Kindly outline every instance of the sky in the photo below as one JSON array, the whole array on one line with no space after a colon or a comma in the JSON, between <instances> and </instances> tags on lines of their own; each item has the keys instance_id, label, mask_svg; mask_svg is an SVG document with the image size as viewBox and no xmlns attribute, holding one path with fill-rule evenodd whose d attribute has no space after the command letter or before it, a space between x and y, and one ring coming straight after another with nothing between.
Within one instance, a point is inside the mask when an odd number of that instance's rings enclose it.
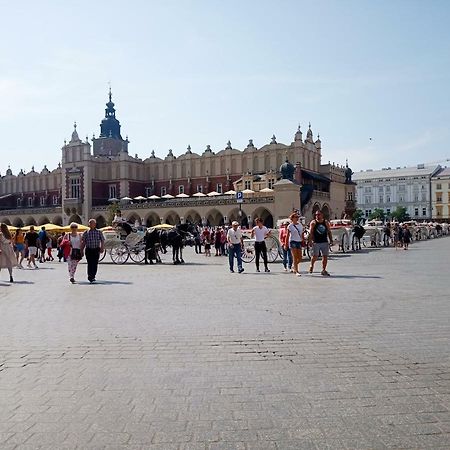
<instances>
[{"instance_id":1,"label":"sky","mask_svg":"<svg viewBox=\"0 0 450 450\"><path fill-rule=\"evenodd\" d=\"M75 120L80 137L98 135L110 83L123 138L130 137L129 153L144 159L154 150L157 156L165 157L171 148L176 156L184 153L189 144L196 153L202 153L208 143L215 152L223 149L229 139L235 149L244 149L251 138L257 148L267 144L274 133L278 142L290 144L300 123L305 137L309 121L315 136L320 133L323 163L345 164L347 158L353 170L414 165L450 159L450 1L380 0L307 0L159 0L80 0L73 2L23 0L19 2L0 0L0 127L1 143L0 174L4 175L9 164L14 172L55 168L60 160L64 139L70 139Z\"/></svg>"}]
</instances>

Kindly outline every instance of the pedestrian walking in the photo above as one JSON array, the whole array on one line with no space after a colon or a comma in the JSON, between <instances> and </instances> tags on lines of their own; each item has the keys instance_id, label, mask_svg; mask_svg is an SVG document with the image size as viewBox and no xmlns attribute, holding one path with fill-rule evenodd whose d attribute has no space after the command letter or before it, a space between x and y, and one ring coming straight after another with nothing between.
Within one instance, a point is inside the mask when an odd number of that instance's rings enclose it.
<instances>
[{"instance_id":1,"label":"pedestrian walking","mask_svg":"<svg viewBox=\"0 0 450 450\"><path fill-rule=\"evenodd\" d=\"M66 262L66 258L64 256L63 247L62 249L61 244L63 241L66 233L63 231L61 235L61 236L58 237L57 242L57 252L58 262L61 262L61 259L63 259L65 263Z\"/></svg>"},{"instance_id":2,"label":"pedestrian walking","mask_svg":"<svg viewBox=\"0 0 450 450\"><path fill-rule=\"evenodd\" d=\"M21 229L20 226L16 231L14 237L14 247L16 255L17 261L17 268L21 269L23 268L22 263L25 256L25 235Z\"/></svg>"},{"instance_id":3,"label":"pedestrian walking","mask_svg":"<svg viewBox=\"0 0 450 450\"><path fill-rule=\"evenodd\" d=\"M221 256L221 230L218 226L215 231L214 238L215 256Z\"/></svg>"},{"instance_id":4,"label":"pedestrian walking","mask_svg":"<svg viewBox=\"0 0 450 450\"><path fill-rule=\"evenodd\" d=\"M237 221L232 221L232 227L227 231L228 252L230 273L234 273L234 258L236 257L237 261L238 273L244 272L242 265L243 236L242 231L238 228L239 224Z\"/></svg>"},{"instance_id":5,"label":"pedestrian walking","mask_svg":"<svg viewBox=\"0 0 450 450\"><path fill-rule=\"evenodd\" d=\"M9 273L10 279L10 283L14 283L13 276L13 267L17 266L17 261L16 256L14 252L13 243L12 237L8 228L5 223L1 223L0 228L0 269L7 268Z\"/></svg>"},{"instance_id":6,"label":"pedestrian walking","mask_svg":"<svg viewBox=\"0 0 450 450\"><path fill-rule=\"evenodd\" d=\"M81 237L78 233L78 224L73 221L70 225L70 233L67 233L61 243L61 246L63 250L65 259L68 263L69 280L72 284L75 283L75 275L79 261L82 259L83 255L81 248ZM95 274L94 277L95 280Z\"/></svg>"},{"instance_id":7,"label":"pedestrian walking","mask_svg":"<svg viewBox=\"0 0 450 450\"><path fill-rule=\"evenodd\" d=\"M282 222L279 233L279 237L282 248L283 255L283 259L282 264L283 262L284 271L292 271L292 254L291 250L289 246L289 242L287 239L287 228L291 221L286 220Z\"/></svg>"},{"instance_id":8,"label":"pedestrian walking","mask_svg":"<svg viewBox=\"0 0 450 450\"><path fill-rule=\"evenodd\" d=\"M304 233L302 224L299 223L299 215L295 212L290 215L291 222L288 226L286 230L286 238L287 244L285 249L290 249L292 253L293 261L293 271L298 277L301 276L299 267L302 257L302 243L304 243Z\"/></svg>"},{"instance_id":9,"label":"pedestrian walking","mask_svg":"<svg viewBox=\"0 0 450 450\"><path fill-rule=\"evenodd\" d=\"M87 274L89 282L91 283L95 282L100 254L104 251L104 237L102 232L96 228L96 219L90 219L88 223L89 225L89 230L87 230L83 233L81 241L81 252L84 252L87 262Z\"/></svg>"},{"instance_id":10,"label":"pedestrian walking","mask_svg":"<svg viewBox=\"0 0 450 450\"><path fill-rule=\"evenodd\" d=\"M270 272L268 267L267 252L267 248L265 242L265 238L270 235L270 231L263 223L262 218L256 218L255 220L256 226L252 230L251 237L255 239L256 268L256 272L260 272L260 256L262 255L265 271L266 272Z\"/></svg>"},{"instance_id":11,"label":"pedestrian walking","mask_svg":"<svg viewBox=\"0 0 450 450\"><path fill-rule=\"evenodd\" d=\"M29 231L26 233L25 238L26 251L28 252L28 262L27 267L30 268L33 266L36 270L38 268L36 264L36 260L38 248L38 243L39 239L38 235L35 230L33 225L31 225Z\"/></svg>"},{"instance_id":12,"label":"pedestrian walking","mask_svg":"<svg viewBox=\"0 0 450 450\"><path fill-rule=\"evenodd\" d=\"M208 228L206 227L205 227L202 233L202 238L204 245L204 249L205 257L211 256L211 234Z\"/></svg>"},{"instance_id":13,"label":"pedestrian walking","mask_svg":"<svg viewBox=\"0 0 450 450\"><path fill-rule=\"evenodd\" d=\"M322 269L321 274L324 276L330 276L327 270L328 257L329 253L329 246L333 241L333 240L329 223L324 217L323 213L320 211L316 211L315 218L310 224L308 243L313 245L313 256L311 260L311 264L309 269L309 273L313 273L314 265L321 253L322 256Z\"/></svg>"},{"instance_id":14,"label":"pedestrian walking","mask_svg":"<svg viewBox=\"0 0 450 450\"><path fill-rule=\"evenodd\" d=\"M410 242L412 237L411 232L408 227L407 224L404 224L403 227L403 231L402 235L403 239L403 246L404 250L408 250Z\"/></svg>"},{"instance_id":15,"label":"pedestrian walking","mask_svg":"<svg viewBox=\"0 0 450 450\"><path fill-rule=\"evenodd\" d=\"M39 262L42 263L45 261L46 245L48 240L48 236L44 226L42 226L41 229L38 234L38 252Z\"/></svg>"}]
</instances>

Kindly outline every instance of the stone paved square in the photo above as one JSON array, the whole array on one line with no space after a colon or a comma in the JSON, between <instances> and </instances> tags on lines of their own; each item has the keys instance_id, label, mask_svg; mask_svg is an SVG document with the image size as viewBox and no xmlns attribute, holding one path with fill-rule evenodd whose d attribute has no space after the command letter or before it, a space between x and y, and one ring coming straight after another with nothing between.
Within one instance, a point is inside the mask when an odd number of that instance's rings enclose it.
<instances>
[{"instance_id":1,"label":"stone paved square","mask_svg":"<svg viewBox=\"0 0 450 450\"><path fill-rule=\"evenodd\" d=\"M91 286L85 278L86 264L79 266L76 285L69 285L65 264L46 263L38 270L15 271L15 285L0 281L0 449L94 449L233 450L450 448L450 316L448 255L450 251L450 239L444 238L413 244L410 250L374 249L355 254L334 255L329 266L332 278L306 274L307 263L302 264L303 273L300 279L282 272L281 263L273 263L271 274L255 273L254 265L245 265L245 274L229 274L225 257L206 258L186 249L186 265L174 266L168 263L154 266L100 264L97 284ZM1 271L0 280L7 280L7 271Z\"/></svg>"}]
</instances>

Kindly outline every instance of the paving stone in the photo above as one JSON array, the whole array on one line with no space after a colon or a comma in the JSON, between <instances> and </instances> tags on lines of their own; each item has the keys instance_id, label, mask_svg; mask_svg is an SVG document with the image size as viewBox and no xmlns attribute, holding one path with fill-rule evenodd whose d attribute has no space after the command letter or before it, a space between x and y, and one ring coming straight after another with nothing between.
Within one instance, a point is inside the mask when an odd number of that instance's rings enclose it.
<instances>
[{"instance_id":1,"label":"paving stone","mask_svg":"<svg viewBox=\"0 0 450 450\"><path fill-rule=\"evenodd\" d=\"M186 265L175 266L168 264L153 266L101 264L98 278L112 282L92 286L86 284L68 285L65 264L47 263L48 270L15 272L17 280L52 286L52 290L35 288L29 296L29 285L19 283L0 293L0 448L87 449L213 450L218 449L315 449L448 448L450 428L450 360L447 354L450 340L448 281L440 274L450 251L450 238L414 243L409 252L396 252L392 249L370 249L355 255L332 254L330 267L333 277L305 276L299 280L282 272L279 262L272 265L271 276L253 276L251 265L239 279L239 290L231 295L230 286L238 279L228 272L225 258L206 259L186 249ZM126 278L126 286L113 283ZM86 266L81 262L79 279Z\"/></svg>"}]
</instances>

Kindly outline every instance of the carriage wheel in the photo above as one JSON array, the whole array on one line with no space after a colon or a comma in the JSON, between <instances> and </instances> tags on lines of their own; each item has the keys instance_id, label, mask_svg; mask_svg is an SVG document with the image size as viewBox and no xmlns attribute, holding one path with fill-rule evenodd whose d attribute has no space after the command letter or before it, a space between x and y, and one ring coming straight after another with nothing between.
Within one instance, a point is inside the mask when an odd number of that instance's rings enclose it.
<instances>
[{"instance_id":1,"label":"carriage wheel","mask_svg":"<svg viewBox=\"0 0 450 450\"><path fill-rule=\"evenodd\" d=\"M374 246L377 248L381 246L381 237L380 232L376 232L374 238Z\"/></svg>"},{"instance_id":2,"label":"carriage wheel","mask_svg":"<svg viewBox=\"0 0 450 450\"><path fill-rule=\"evenodd\" d=\"M349 249L349 241L348 236L345 232L342 236L341 241L341 248L343 253L346 253Z\"/></svg>"},{"instance_id":3,"label":"carriage wheel","mask_svg":"<svg viewBox=\"0 0 450 450\"><path fill-rule=\"evenodd\" d=\"M112 261L116 264L125 264L128 259L130 255L129 251L126 246L122 245L121 246L115 247L111 249L110 254Z\"/></svg>"},{"instance_id":4,"label":"carriage wheel","mask_svg":"<svg viewBox=\"0 0 450 450\"><path fill-rule=\"evenodd\" d=\"M274 237L270 236L268 236L265 240L267 251L267 258L269 263L272 263L278 258L279 254L279 250L278 243Z\"/></svg>"},{"instance_id":5,"label":"carriage wheel","mask_svg":"<svg viewBox=\"0 0 450 450\"><path fill-rule=\"evenodd\" d=\"M243 262L248 263L252 262L254 260L255 256L255 250L253 245L251 244L246 243L244 239L244 248L242 252L242 258Z\"/></svg>"},{"instance_id":6,"label":"carriage wheel","mask_svg":"<svg viewBox=\"0 0 450 450\"><path fill-rule=\"evenodd\" d=\"M101 254L99 258L99 262L103 260L105 257L107 252L106 249L105 249L102 254Z\"/></svg>"},{"instance_id":7,"label":"carriage wheel","mask_svg":"<svg viewBox=\"0 0 450 450\"><path fill-rule=\"evenodd\" d=\"M136 247L131 249L130 248L129 255L132 261L139 264L145 261L145 248L143 247Z\"/></svg>"},{"instance_id":8,"label":"carriage wheel","mask_svg":"<svg viewBox=\"0 0 450 450\"><path fill-rule=\"evenodd\" d=\"M360 244L358 243L358 239L355 234L354 236L353 234L352 238L352 242L351 247L352 245L352 251L356 251L360 250Z\"/></svg>"}]
</instances>

